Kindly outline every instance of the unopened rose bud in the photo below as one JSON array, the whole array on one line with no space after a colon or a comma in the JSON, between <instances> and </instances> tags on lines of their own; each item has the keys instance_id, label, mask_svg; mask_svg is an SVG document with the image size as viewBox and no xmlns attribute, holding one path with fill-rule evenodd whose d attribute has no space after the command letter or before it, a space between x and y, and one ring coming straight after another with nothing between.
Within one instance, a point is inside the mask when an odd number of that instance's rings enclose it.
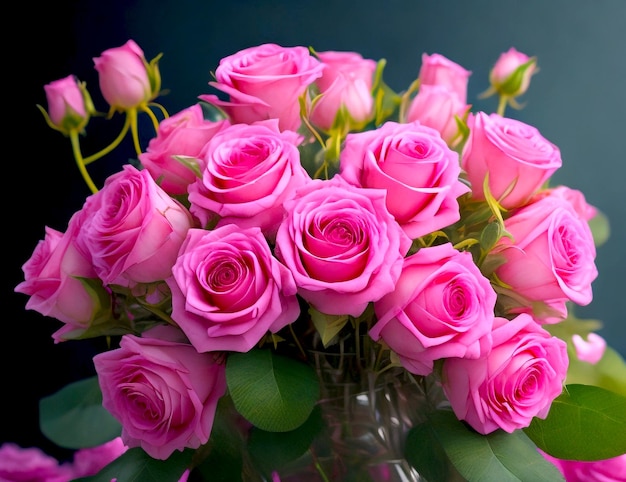
<instances>
[{"instance_id":1,"label":"unopened rose bud","mask_svg":"<svg viewBox=\"0 0 626 482\"><path fill-rule=\"evenodd\" d=\"M89 94L84 83L79 82L75 76L71 75L66 77L52 82L44 86L47 99L48 107L47 113L41 106L38 106L45 116L50 127L67 135L72 131L80 132L84 129L88 122L90 117L94 112L94 108Z\"/></svg>"},{"instance_id":2,"label":"unopened rose bud","mask_svg":"<svg viewBox=\"0 0 626 482\"><path fill-rule=\"evenodd\" d=\"M513 98L523 94L527 91L532 75L537 72L536 59L516 50L515 48L511 48L506 52L502 53L496 62L490 73L490 83L494 90L501 95Z\"/></svg>"}]
</instances>

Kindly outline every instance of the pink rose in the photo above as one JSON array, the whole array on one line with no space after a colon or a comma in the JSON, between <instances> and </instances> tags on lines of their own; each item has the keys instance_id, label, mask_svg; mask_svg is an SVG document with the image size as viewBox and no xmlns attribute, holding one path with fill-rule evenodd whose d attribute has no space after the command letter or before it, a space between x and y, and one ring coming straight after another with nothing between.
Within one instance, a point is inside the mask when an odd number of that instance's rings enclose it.
<instances>
[{"instance_id":1,"label":"pink rose","mask_svg":"<svg viewBox=\"0 0 626 482\"><path fill-rule=\"evenodd\" d=\"M411 102L407 115L407 122L411 122L418 121L422 124L437 130L448 145L451 145L453 140L458 136L459 130L455 115L463 121L470 106L462 102L456 94L446 87L441 85L422 85L417 94Z\"/></svg>"},{"instance_id":2,"label":"pink rose","mask_svg":"<svg viewBox=\"0 0 626 482\"><path fill-rule=\"evenodd\" d=\"M408 371L421 375L432 373L434 360L452 357L476 358L488 352L491 345L490 335L493 323L496 294L487 278L482 275L469 252L459 252L448 243L442 245L422 248L405 259L401 275L393 291L373 304L378 322L370 329L370 336L377 341L381 339L398 355L402 364Z\"/></svg>"},{"instance_id":3,"label":"pink rose","mask_svg":"<svg viewBox=\"0 0 626 482\"><path fill-rule=\"evenodd\" d=\"M589 333L585 340L578 334L572 335L572 342L575 348L577 358L582 361L592 364L598 363L602 358L605 352L607 344L605 339L596 333Z\"/></svg>"},{"instance_id":4,"label":"pink rose","mask_svg":"<svg viewBox=\"0 0 626 482\"><path fill-rule=\"evenodd\" d=\"M588 221L597 215L598 209L587 202L584 194L580 191L566 186L561 185L550 188L543 189L539 191L532 201L537 200L542 197L549 196L560 196L572 205L577 214L584 220Z\"/></svg>"},{"instance_id":5,"label":"pink rose","mask_svg":"<svg viewBox=\"0 0 626 482\"><path fill-rule=\"evenodd\" d=\"M276 332L295 320L300 312L296 292L296 287L290 272L273 257L269 246L260 229L255 227L243 228L233 224L227 224L214 230L190 229L173 269L173 276L166 281L172 292L172 317L185 333L198 352L217 351L247 352L259 342L268 331Z\"/></svg>"},{"instance_id":6,"label":"pink rose","mask_svg":"<svg viewBox=\"0 0 626 482\"><path fill-rule=\"evenodd\" d=\"M90 325L100 311L109 308L109 295L99 281L88 287L82 282L81 278L97 280L98 277L93 267L90 257L79 248L76 241L77 235L84 220L83 214L79 211L72 216L65 234L46 226L44 239L39 241L30 258L22 267L25 280L16 286L15 291L31 296L26 304L26 309L32 309L43 315L55 318L64 323L63 327L53 334L53 338L58 342L79 337Z\"/></svg>"},{"instance_id":7,"label":"pink rose","mask_svg":"<svg viewBox=\"0 0 626 482\"><path fill-rule=\"evenodd\" d=\"M505 208L519 207L527 202L562 164L561 156L559 148L543 137L535 127L514 119L506 118L494 113L489 115L483 112L469 115L468 122L470 134L462 154L461 164L472 186L472 197L479 200L484 200L483 184L485 177L489 173L489 189L491 194Z\"/></svg>"},{"instance_id":8,"label":"pink rose","mask_svg":"<svg viewBox=\"0 0 626 482\"><path fill-rule=\"evenodd\" d=\"M91 254L96 272L105 284L118 284L124 286L132 286L137 283L152 283L169 277L180 247L193 221L189 212L182 204L172 198L158 186L147 170L139 170L127 163L122 170L108 177L102 190L88 198L83 208L88 213L77 239L85 251Z\"/></svg>"},{"instance_id":9,"label":"pink rose","mask_svg":"<svg viewBox=\"0 0 626 482\"><path fill-rule=\"evenodd\" d=\"M547 460L557 467L567 482L626 482L626 453L609 459L593 461L582 461L558 459L551 456L540 450L539 451Z\"/></svg>"},{"instance_id":10,"label":"pink rose","mask_svg":"<svg viewBox=\"0 0 626 482\"><path fill-rule=\"evenodd\" d=\"M36 447L27 448L23 448L13 443L5 442L0 447L0 481L5 482L68 482L74 479L72 469L69 464L64 464L60 465L56 459L46 454L40 449Z\"/></svg>"},{"instance_id":11,"label":"pink rose","mask_svg":"<svg viewBox=\"0 0 626 482\"><path fill-rule=\"evenodd\" d=\"M458 96L460 102L465 104L467 100L467 87L469 78L471 72L442 55L436 53L431 55L424 53L422 56L422 63L419 74L420 85L440 85L447 88Z\"/></svg>"},{"instance_id":12,"label":"pink rose","mask_svg":"<svg viewBox=\"0 0 626 482\"><path fill-rule=\"evenodd\" d=\"M93 359L103 397L103 405L122 425L122 440L130 448L139 446L154 459L166 460L174 451L188 448L197 449L209 440L218 401L226 393L225 366L217 361L214 354L197 352L195 348L187 343L179 330L171 326L159 326L144 333L142 337L123 335L119 348L97 354Z\"/></svg>"},{"instance_id":13,"label":"pink rose","mask_svg":"<svg viewBox=\"0 0 626 482\"><path fill-rule=\"evenodd\" d=\"M253 124L237 124L229 126L216 135L198 155L204 167L202 177L189 186L190 211L205 225L215 216L220 218L220 224L234 223L242 227L259 226L269 238L273 237L284 214L283 203L292 196L295 189L303 185L311 179L300 163L300 153L297 147L302 137L291 130L279 131L277 118Z\"/></svg>"},{"instance_id":14,"label":"pink rose","mask_svg":"<svg viewBox=\"0 0 626 482\"><path fill-rule=\"evenodd\" d=\"M187 186L196 180L197 176L193 169L174 157L190 158L189 162L198 162L197 157L204 145L218 132L229 124L228 120L214 121L204 119L201 104L195 104L163 120L159 124L156 137L151 139L145 152L139 155L139 160L164 191L174 196L187 194Z\"/></svg>"},{"instance_id":15,"label":"pink rose","mask_svg":"<svg viewBox=\"0 0 626 482\"><path fill-rule=\"evenodd\" d=\"M48 105L48 116L54 128L66 134L73 130L79 132L83 130L87 124L91 115L94 111L91 99L84 85L78 82L75 76L71 75L64 78L52 82L44 86Z\"/></svg>"},{"instance_id":16,"label":"pink rose","mask_svg":"<svg viewBox=\"0 0 626 482\"><path fill-rule=\"evenodd\" d=\"M524 94L527 90L529 86L531 78L538 70L534 59L512 47L507 51L502 53L497 60L490 72L489 79L491 84L496 91L507 96L514 97ZM522 75L514 75L517 69L530 62L529 66L523 70Z\"/></svg>"},{"instance_id":17,"label":"pink rose","mask_svg":"<svg viewBox=\"0 0 626 482\"><path fill-rule=\"evenodd\" d=\"M352 119L358 123L365 123L372 117L374 104L372 93L373 81L377 63L371 59L364 59L360 54L353 52L326 51L317 53L318 58L324 65L323 75L315 81L322 95L315 104L310 115L311 121L316 125L326 130L331 128L339 109L343 106Z\"/></svg>"},{"instance_id":18,"label":"pink rose","mask_svg":"<svg viewBox=\"0 0 626 482\"><path fill-rule=\"evenodd\" d=\"M95 67L99 75L99 84L104 99L108 102L112 109L123 111L145 104L157 96L160 84L160 78L157 68L149 66L145 58L143 50L132 40L128 40L125 44L119 47L107 49L100 56L93 59Z\"/></svg>"},{"instance_id":19,"label":"pink rose","mask_svg":"<svg viewBox=\"0 0 626 482\"><path fill-rule=\"evenodd\" d=\"M77 450L73 455L72 470L73 468L75 478L86 477L91 476L96 474L107 465L119 457L126 452L128 448L123 442L121 437L116 437L110 441L101 445L94 447Z\"/></svg>"},{"instance_id":20,"label":"pink rose","mask_svg":"<svg viewBox=\"0 0 626 482\"><path fill-rule=\"evenodd\" d=\"M201 95L200 99L223 109L233 123L251 123L272 118L279 118L280 129L297 131L301 124L298 99L316 79L322 75L323 64L312 56L307 48L302 46L286 47L269 43L244 49L221 59L215 73L216 81L208 84L230 96L228 101L220 100L216 95Z\"/></svg>"},{"instance_id":21,"label":"pink rose","mask_svg":"<svg viewBox=\"0 0 626 482\"><path fill-rule=\"evenodd\" d=\"M534 301L554 302L570 300L580 305L588 305L592 299L592 282L597 276L598 272L595 263L596 251L591 231L586 221L579 217L570 203L558 195L544 197L513 212L504 222L505 230L514 238L502 237L489 255L505 261L495 269L495 273L500 280L511 288L514 292L527 300L526 307L531 307Z\"/></svg>"},{"instance_id":22,"label":"pink rose","mask_svg":"<svg viewBox=\"0 0 626 482\"><path fill-rule=\"evenodd\" d=\"M460 170L457 153L449 148L436 130L416 122L401 124L389 121L376 130L348 134L340 158L340 176L350 183L362 187L386 190L386 207L409 237L414 239L459 221L460 215L457 198L470 190L459 179Z\"/></svg>"},{"instance_id":23,"label":"pink rose","mask_svg":"<svg viewBox=\"0 0 626 482\"><path fill-rule=\"evenodd\" d=\"M393 290L401 271L402 263L411 243L385 207L385 191L376 189L365 189L349 185L338 176L328 181L314 180L298 190L295 198L285 203L287 214L279 228L276 239L276 255L292 272L300 295L316 309L324 313L357 316L363 313L369 302L375 301Z\"/></svg>"},{"instance_id":24,"label":"pink rose","mask_svg":"<svg viewBox=\"0 0 626 482\"><path fill-rule=\"evenodd\" d=\"M492 333L493 344L490 354L477 359L449 358L443 362L442 377L443 389L458 419L464 420L481 434L488 434L500 428L509 433L527 427L534 417L545 419L554 399L561 394L568 367L567 346L564 341L551 335L528 314L520 314L511 321L496 316Z\"/></svg>"}]
</instances>

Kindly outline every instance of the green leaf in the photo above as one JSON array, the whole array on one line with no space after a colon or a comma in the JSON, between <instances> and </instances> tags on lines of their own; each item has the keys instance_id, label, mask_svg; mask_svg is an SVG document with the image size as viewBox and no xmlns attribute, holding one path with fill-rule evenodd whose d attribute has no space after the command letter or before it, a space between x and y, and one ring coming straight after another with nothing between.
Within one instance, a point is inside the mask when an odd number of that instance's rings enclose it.
<instances>
[{"instance_id":1,"label":"green leaf","mask_svg":"<svg viewBox=\"0 0 626 482\"><path fill-rule=\"evenodd\" d=\"M110 482L115 479L119 482L131 481L136 482L178 482L184 472L190 464L194 451L189 449L182 452L176 451L166 460L153 459L140 448L132 448L106 466L97 475L76 479L75 482Z\"/></svg>"},{"instance_id":2,"label":"green leaf","mask_svg":"<svg viewBox=\"0 0 626 482\"><path fill-rule=\"evenodd\" d=\"M607 459L626 453L626 397L599 387L576 384L568 384L560 396L553 401L547 418L543 420L535 418L524 432L534 441L536 445L547 453L559 459L592 461Z\"/></svg>"},{"instance_id":3,"label":"green leaf","mask_svg":"<svg viewBox=\"0 0 626 482\"><path fill-rule=\"evenodd\" d=\"M309 416L319 397L319 384L314 368L295 359L279 355L268 349L254 349L246 353L231 353L228 357L226 365L226 376L229 391L237 411L254 425L264 430L276 432L283 432L292 430L303 424Z\"/></svg>"},{"instance_id":4,"label":"green leaf","mask_svg":"<svg viewBox=\"0 0 626 482\"><path fill-rule=\"evenodd\" d=\"M312 307L309 307L309 313L316 329L320 335L323 344L325 348L328 347L336 336L349 321L349 317L346 315L330 315L319 312Z\"/></svg>"},{"instance_id":5,"label":"green leaf","mask_svg":"<svg viewBox=\"0 0 626 482\"><path fill-rule=\"evenodd\" d=\"M592 232L593 237L595 245L598 247L602 245L607 241L610 236L610 223L608 218L605 214L600 211L598 211L594 217L588 221L589 226Z\"/></svg>"},{"instance_id":6,"label":"green leaf","mask_svg":"<svg viewBox=\"0 0 626 482\"><path fill-rule=\"evenodd\" d=\"M560 472L538 452L536 447L522 431L516 431L510 434L500 430L487 435L479 434L457 419L453 412L445 410L438 410L428 415L428 421L413 428L407 437L406 457L414 467L432 481L449 480L451 468L446 466L449 461L463 478L469 482L542 481L564 481Z\"/></svg>"},{"instance_id":7,"label":"green leaf","mask_svg":"<svg viewBox=\"0 0 626 482\"><path fill-rule=\"evenodd\" d=\"M77 449L97 446L107 442L121 435L121 425L109 412L102 407L102 396L96 375L90 378L72 383L53 394L40 400L39 406L40 414L40 427L43 434L53 442L61 447L72 449Z\"/></svg>"}]
</instances>

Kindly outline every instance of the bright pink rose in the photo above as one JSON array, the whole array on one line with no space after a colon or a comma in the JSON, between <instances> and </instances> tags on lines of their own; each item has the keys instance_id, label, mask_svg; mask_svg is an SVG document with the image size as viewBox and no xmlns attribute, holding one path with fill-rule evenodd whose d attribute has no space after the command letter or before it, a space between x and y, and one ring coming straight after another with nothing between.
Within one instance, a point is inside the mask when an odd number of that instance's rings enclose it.
<instances>
[{"instance_id":1,"label":"bright pink rose","mask_svg":"<svg viewBox=\"0 0 626 482\"><path fill-rule=\"evenodd\" d=\"M463 120L470 106L463 103L456 94L446 87L442 85L422 85L417 94L411 102L407 115L407 122L419 121L423 125L436 129L449 146L458 135L459 130L455 115Z\"/></svg>"},{"instance_id":2,"label":"bright pink rose","mask_svg":"<svg viewBox=\"0 0 626 482\"><path fill-rule=\"evenodd\" d=\"M228 101L221 100L215 95L201 95L200 99L217 106L225 111L233 123L249 123L278 117L281 130L297 131L301 124L299 98L315 80L322 75L323 64L312 56L307 48L302 46L286 47L270 43L244 49L221 59L215 73L216 81L208 84L230 96Z\"/></svg>"},{"instance_id":3,"label":"bright pink rose","mask_svg":"<svg viewBox=\"0 0 626 482\"><path fill-rule=\"evenodd\" d=\"M607 344L605 339L596 333L589 333L585 340L578 334L572 335L572 342L575 348L577 358L582 361L592 364L598 363L602 358L605 352Z\"/></svg>"},{"instance_id":4,"label":"bright pink rose","mask_svg":"<svg viewBox=\"0 0 626 482\"><path fill-rule=\"evenodd\" d=\"M200 353L186 341L181 331L171 326L159 326L146 332L141 336L123 335L119 348L97 354L93 359L103 397L103 405L122 425L122 441L130 448L139 446L154 459L166 460L174 451L189 448L196 449L208 441L211 431L218 401L226 393L225 366L211 353Z\"/></svg>"},{"instance_id":5,"label":"bright pink rose","mask_svg":"<svg viewBox=\"0 0 626 482\"><path fill-rule=\"evenodd\" d=\"M582 461L558 459L551 456L540 450L539 451L547 460L557 467L567 482L626 482L626 454L603 460L593 461Z\"/></svg>"},{"instance_id":6,"label":"bright pink rose","mask_svg":"<svg viewBox=\"0 0 626 482\"><path fill-rule=\"evenodd\" d=\"M491 345L490 335L493 323L496 294L487 278L482 275L469 252L460 252L448 244L418 249L416 253L405 258L402 272L394 290L373 304L378 321L369 332L374 340L382 339L399 357L402 364L408 371L421 375L432 373L434 360L452 357L477 358L487 353Z\"/></svg>"},{"instance_id":7,"label":"bright pink rose","mask_svg":"<svg viewBox=\"0 0 626 482\"><path fill-rule=\"evenodd\" d=\"M78 337L89 327L90 323L102 309L108 309L109 295L102 286L98 291L99 282L93 283L89 289L82 283L81 278L97 280L98 277L93 267L90 257L79 248L76 242L77 235L84 220L83 214L79 211L72 216L65 234L46 226L44 239L39 241L30 258L22 267L25 280L16 286L15 291L31 296L26 304L26 309L32 309L43 315L55 318L64 323L63 327L53 334L53 338L58 342Z\"/></svg>"},{"instance_id":8,"label":"bright pink rose","mask_svg":"<svg viewBox=\"0 0 626 482\"><path fill-rule=\"evenodd\" d=\"M0 481L5 482L68 482L74 479L72 469L69 464L60 465L56 459L46 454L40 449L36 447L27 448L23 448L13 443L5 442L0 447Z\"/></svg>"},{"instance_id":9,"label":"bright pink rose","mask_svg":"<svg viewBox=\"0 0 626 482\"><path fill-rule=\"evenodd\" d=\"M116 437L110 441L101 445L95 447L82 449L76 451L73 456L72 469L73 469L75 478L88 477L96 474L107 465L127 451L128 447L123 442L121 437Z\"/></svg>"},{"instance_id":10,"label":"bright pink rose","mask_svg":"<svg viewBox=\"0 0 626 482\"><path fill-rule=\"evenodd\" d=\"M136 107L153 99L158 93L154 88L143 50L132 40L128 40L124 45L106 50L100 56L93 59L95 67L99 75L99 84L104 99L108 102L112 109L125 110Z\"/></svg>"},{"instance_id":11,"label":"bright pink rose","mask_svg":"<svg viewBox=\"0 0 626 482\"><path fill-rule=\"evenodd\" d=\"M340 159L340 176L350 183L362 187L386 190L386 207L410 238L414 239L459 221L460 215L457 198L470 190L459 179L460 170L457 153L449 148L436 130L416 122L401 124L389 121L376 130L348 134Z\"/></svg>"},{"instance_id":12,"label":"bright pink rose","mask_svg":"<svg viewBox=\"0 0 626 482\"><path fill-rule=\"evenodd\" d=\"M274 258L267 241L258 227L242 228L233 224L227 224L214 230L190 229L173 269L173 275L167 282L172 292L172 317L185 333L198 352L217 351L247 352L259 342L268 331L276 332L295 320L300 312L296 292L296 287L290 272Z\"/></svg>"},{"instance_id":13,"label":"bright pink rose","mask_svg":"<svg viewBox=\"0 0 626 482\"><path fill-rule=\"evenodd\" d=\"M229 124L228 120L214 121L204 119L201 104L195 104L163 120L159 124L156 137L151 139L145 152L139 155L139 160L166 193L173 195L187 195L187 186L197 179L196 173L188 166L174 157L192 158L188 161L198 163L197 156L208 141L218 132Z\"/></svg>"},{"instance_id":14,"label":"bright pink rose","mask_svg":"<svg viewBox=\"0 0 626 482\"><path fill-rule=\"evenodd\" d=\"M507 51L502 53L497 60L490 72L489 79L491 84L496 91L508 96L515 97L524 94L528 89L532 75L538 71L534 59L512 47ZM513 76L517 69L530 61L534 61L524 70L523 75Z\"/></svg>"},{"instance_id":15,"label":"bright pink rose","mask_svg":"<svg viewBox=\"0 0 626 482\"><path fill-rule=\"evenodd\" d=\"M544 302L553 303L557 300L565 301L570 300L580 305L588 305L592 299L592 282L597 276L598 272L595 263L596 251L591 231L586 221L579 217L570 203L560 196L546 196L513 212L509 218L504 220L504 227L513 239L505 236L500 239L490 254L506 261L495 269L496 276L517 294L527 300L527 308L535 302Z\"/></svg>"},{"instance_id":16,"label":"bright pink rose","mask_svg":"<svg viewBox=\"0 0 626 482\"><path fill-rule=\"evenodd\" d=\"M280 131L277 118L253 124L239 124L231 125L216 135L198 155L204 166L202 177L189 186L190 211L205 225L214 217L220 218L220 224L234 223L242 227L258 226L271 239L284 215L283 203L293 195L294 190L312 179L301 165L298 145L302 139L300 135L288 130Z\"/></svg>"},{"instance_id":17,"label":"bright pink rose","mask_svg":"<svg viewBox=\"0 0 626 482\"><path fill-rule=\"evenodd\" d=\"M528 314L520 314L511 321L496 316L492 333L493 344L490 354L477 359L449 358L443 362L442 377L443 389L458 419L464 420L481 434L488 434L500 428L509 433L527 427L535 416L545 420L554 399L561 394L568 367L567 346L564 341L551 335Z\"/></svg>"},{"instance_id":18,"label":"bright pink rose","mask_svg":"<svg viewBox=\"0 0 626 482\"><path fill-rule=\"evenodd\" d=\"M71 75L61 79L57 80L45 85L44 88L46 95L50 120L55 127L63 133L68 134L71 130L82 131L87 124L94 109L89 95L86 90L78 81L75 76Z\"/></svg>"},{"instance_id":19,"label":"bright pink rose","mask_svg":"<svg viewBox=\"0 0 626 482\"><path fill-rule=\"evenodd\" d=\"M562 185L551 188L542 189L532 200L533 201L542 197L549 196L560 196L569 202L580 217L585 220L588 221L597 215L598 209L587 202L585 196L581 191Z\"/></svg>"},{"instance_id":20,"label":"bright pink rose","mask_svg":"<svg viewBox=\"0 0 626 482\"><path fill-rule=\"evenodd\" d=\"M317 53L318 58L324 65L323 75L316 82L322 96L316 103L310 115L311 120L315 125L327 130L331 128L339 110L343 105L353 120L359 123L367 122L372 116L374 103L372 92L373 81L377 63L371 59L364 59L360 54L353 52L326 51Z\"/></svg>"},{"instance_id":21,"label":"bright pink rose","mask_svg":"<svg viewBox=\"0 0 626 482\"><path fill-rule=\"evenodd\" d=\"M299 294L316 309L327 314L359 316L366 308L368 303L376 300L393 290L401 271L403 259L412 243L387 210L385 204L385 191L377 189L366 189L352 186L336 176L329 181L314 180L296 192L296 198L286 202L287 215L280 225L276 239L276 255L293 273Z\"/></svg>"},{"instance_id":22,"label":"bright pink rose","mask_svg":"<svg viewBox=\"0 0 626 482\"><path fill-rule=\"evenodd\" d=\"M467 87L469 78L471 72L442 55L436 53L431 55L424 53L422 56L422 63L419 74L420 85L440 85L446 87L457 95L461 103L465 104L467 100Z\"/></svg>"},{"instance_id":23,"label":"bright pink rose","mask_svg":"<svg viewBox=\"0 0 626 482\"><path fill-rule=\"evenodd\" d=\"M461 163L472 186L472 197L481 200L485 199L483 185L485 177L489 174L489 189L492 196L499 201L502 206L507 209L522 206L539 190L544 183L562 164L561 156L559 148L543 137L535 127L514 119L503 117L495 113L489 114L479 112L468 117L468 125L471 132L463 151Z\"/></svg>"},{"instance_id":24,"label":"bright pink rose","mask_svg":"<svg viewBox=\"0 0 626 482\"><path fill-rule=\"evenodd\" d=\"M137 283L152 283L169 277L180 247L188 230L193 224L192 217L186 208L160 188L147 170L139 170L127 163L122 170L107 178L104 187L97 193L87 198L83 210L88 213L77 238L84 250L91 254L96 272L105 284L117 284L125 286L132 286Z\"/></svg>"}]
</instances>

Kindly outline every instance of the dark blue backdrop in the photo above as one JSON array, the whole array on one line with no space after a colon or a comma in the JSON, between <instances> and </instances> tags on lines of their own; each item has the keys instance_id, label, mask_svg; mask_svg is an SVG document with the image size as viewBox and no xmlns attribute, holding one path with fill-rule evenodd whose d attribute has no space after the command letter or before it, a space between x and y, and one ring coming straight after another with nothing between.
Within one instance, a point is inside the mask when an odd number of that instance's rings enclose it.
<instances>
[{"instance_id":1,"label":"dark blue backdrop","mask_svg":"<svg viewBox=\"0 0 626 482\"><path fill-rule=\"evenodd\" d=\"M583 191L589 201L609 216L612 224L612 238L598 250L597 263L600 274L594 285L594 300L590 306L576 309L579 316L601 319L606 325L600 332L622 355L626 355L626 323L623 318L623 274L626 267L624 209L626 106L626 43L624 35L626 8L625 0L551 0L479 0L471 2L443 0L330 1L290 0L213 2L209 1L88 0L45 3L36 9L28 1L14 4L19 13L6 21L16 21L20 36L6 39L5 66L11 66L3 119L11 124L5 144L9 149L5 204L8 276L4 276L4 300L9 300L9 314L4 315L5 336L2 354L2 420L0 442L10 440L25 446L37 445L60 457L68 454L51 446L37 428L37 400L63 386L68 381L91 374L88 346L69 343L54 346L50 335L60 324L23 309L27 297L12 292L22 277L21 268L44 233L44 224L63 231L72 213L79 208L88 193L73 162L68 141L48 128L34 104L46 105L43 84L74 73L87 83L99 108L106 108L97 95L97 78L92 59L107 48L119 46L131 37L142 47L149 59L162 52L161 68L164 88L172 91L160 99L172 113L195 102L197 95L213 91L206 85L219 59L240 49L265 42L310 46L318 50L355 50L372 59L387 58L386 81L393 89L402 90L417 76L422 53L442 53L471 71L468 100L479 110L495 110L495 99L479 100L476 96L488 87L487 73L499 54L512 46L537 58L540 69L525 97L527 108L506 113L531 124L562 149L563 166L553 180ZM133 153L129 151L92 167L95 179L102 179ZM87 137L84 149L91 153L115 134Z\"/></svg>"}]
</instances>

